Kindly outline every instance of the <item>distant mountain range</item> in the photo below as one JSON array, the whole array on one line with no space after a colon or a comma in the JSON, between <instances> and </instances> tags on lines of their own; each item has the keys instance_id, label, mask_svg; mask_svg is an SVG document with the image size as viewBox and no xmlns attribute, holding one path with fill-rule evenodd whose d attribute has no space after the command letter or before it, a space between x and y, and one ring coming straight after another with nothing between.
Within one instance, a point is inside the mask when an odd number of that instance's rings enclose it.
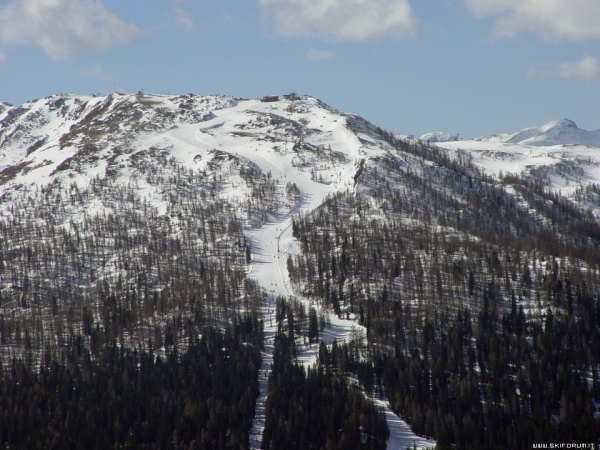
<instances>
[{"instance_id":1,"label":"distant mountain range","mask_svg":"<svg viewBox=\"0 0 600 450\"><path fill-rule=\"evenodd\" d=\"M530 128L519 131L506 140L507 143L517 143L534 146L571 145L583 145L595 147L600 147L600 130L590 131L578 128L574 121L567 119L561 119L539 127Z\"/></svg>"},{"instance_id":2,"label":"distant mountain range","mask_svg":"<svg viewBox=\"0 0 600 450\"><path fill-rule=\"evenodd\" d=\"M523 129L513 134L495 135L473 139L476 142L501 142L509 144L519 144L540 147L544 146L567 145L581 145L593 147L600 147L600 130L596 130L590 131L578 128L575 122L569 119L564 118L556 121L553 121L541 126ZM432 143L443 142L448 142L456 140L456 136L443 132L432 132L421 136L421 140Z\"/></svg>"}]
</instances>

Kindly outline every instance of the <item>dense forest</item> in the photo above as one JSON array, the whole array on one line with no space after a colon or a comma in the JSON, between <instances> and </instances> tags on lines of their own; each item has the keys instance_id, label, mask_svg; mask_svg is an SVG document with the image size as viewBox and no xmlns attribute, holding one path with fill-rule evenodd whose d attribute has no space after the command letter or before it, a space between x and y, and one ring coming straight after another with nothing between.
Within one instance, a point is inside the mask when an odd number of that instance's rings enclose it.
<instances>
[{"instance_id":1,"label":"dense forest","mask_svg":"<svg viewBox=\"0 0 600 450\"><path fill-rule=\"evenodd\" d=\"M112 448L232 449L249 448L249 434L258 393L258 372L261 360L262 331L257 316L236 319L224 332L211 326L201 330L201 336L193 341L181 353L176 346L164 357L154 354L151 343L147 351L127 350L113 343L105 346L93 357L79 336L69 349L66 361L62 363L47 358L38 370L21 361L14 361L10 370L3 375L0 386L0 448L64 449L71 448L101 449Z\"/></svg>"}]
</instances>

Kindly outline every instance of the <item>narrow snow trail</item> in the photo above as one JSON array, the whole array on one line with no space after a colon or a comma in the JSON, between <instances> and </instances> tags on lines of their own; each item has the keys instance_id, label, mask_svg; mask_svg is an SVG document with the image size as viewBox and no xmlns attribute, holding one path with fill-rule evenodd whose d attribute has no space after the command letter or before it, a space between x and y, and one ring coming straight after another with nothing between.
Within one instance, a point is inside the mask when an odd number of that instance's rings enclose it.
<instances>
[{"instance_id":1,"label":"narrow snow trail","mask_svg":"<svg viewBox=\"0 0 600 450\"><path fill-rule=\"evenodd\" d=\"M260 390L250 438L250 449L260 449L265 422L265 410L268 380L273 361L273 347L277 326L275 318L275 303L278 296L291 297L303 302L307 310L314 307L320 314L321 306L312 304L309 299L297 295L292 291L287 270L287 255L298 253L297 243L292 234L292 219L295 214L313 212L322 206L329 196L352 187L353 176L356 172L356 164L363 154L359 140L340 123L331 126L331 122L322 121L331 128L326 131L337 145L344 148L348 161L336 165L332 178L337 180L324 183L312 181L308 170L292 165L292 155L280 155L273 153L272 143L236 137L228 122L238 120L237 116L255 108L262 109L268 108L255 101L247 101L225 110L215 111L216 117L204 123L180 127L171 132L172 137L192 148L208 151L215 149L249 160L284 186L288 183L295 183L301 193L300 201L287 210L279 210L276 219L257 228L246 230L245 233L251 244L253 259L249 276L257 281L268 293L262 308L265 341L262 356L263 361L259 373ZM392 412L387 404L379 402L380 406L384 407L390 430L389 448L406 448L414 443L419 447L434 446L435 442L428 441L412 433L408 425ZM321 338L328 345L335 340L343 342L359 338L366 338L365 330L353 321L341 319L332 313L329 317L330 326L326 327ZM298 346L298 361L307 367L317 362L318 344Z\"/></svg>"},{"instance_id":2,"label":"narrow snow trail","mask_svg":"<svg viewBox=\"0 0 600 450\"><path fill-rule=\"evenodd\" d=\"M391 411L387 402L378 399L374 399L375 405L384 409L386 418L390 433L390 438L388 439L387 446L389 450L415 448L421 449L426 448L435 448L437 442L419 436L413 433L409 426L401 419Z\"/></svg>"},{"instance_id":3,"label":"narrow snow trail","mask_svg":"<svg viewBox=\"0 0 600 450\"><path fill-rule=\"evenodd\" d=\"M273 347L277 326L275 319L275 299L279 296L297 298L289 287L286 264L282 247L286 247L287 241L294 238L290 235L293 214L300 212L309 212L320 206L333 189L318 183L307 181L307 174L297 174L289 169L286 171L259 151L245 151L240 149L237 154L250 160L259 166L263 172L271 172L274 178L284 183L291 182L296 184L302 193L301 201L289 210L280 213L276 221L246 232L254 250L252 272L248 275L256 280L269 292L267 305L263 308L263 315L265 326L265 349L263 353L263 361L259 376L260 392L257 402L256 413L251 434L251 449L261 449L262 433L265 426L265 408L269 375L273 361ZM314 346L314 351L301 353L300 358L308 364L315 363L317 346ZM336 337L342 340L342 333Z\"/></svg>"}]
</instances>

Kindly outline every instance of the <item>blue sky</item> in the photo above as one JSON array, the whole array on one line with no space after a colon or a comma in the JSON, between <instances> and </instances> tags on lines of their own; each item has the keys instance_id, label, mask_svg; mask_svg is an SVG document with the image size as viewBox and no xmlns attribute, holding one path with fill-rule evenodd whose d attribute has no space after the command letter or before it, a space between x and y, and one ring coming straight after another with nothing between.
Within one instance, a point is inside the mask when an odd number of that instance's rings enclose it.
<instances>
[{"instance_id":1,"label":"blue sky","mask_svg":"<svg viewBox=\"0 0 600 450\"><path fill-rule=\"evenodd\" d=\"M387 130L417 136L430 131L445 131L465 138L512 131L566 117L586 129L600 129L600 0L147 0L0 0L0 100L15 104L61 92L81 94L109 94L115 89L121 92L223 94L249 98L291 92L312 95L341 110L356 113Z\"/></svg>"}]
</instances>

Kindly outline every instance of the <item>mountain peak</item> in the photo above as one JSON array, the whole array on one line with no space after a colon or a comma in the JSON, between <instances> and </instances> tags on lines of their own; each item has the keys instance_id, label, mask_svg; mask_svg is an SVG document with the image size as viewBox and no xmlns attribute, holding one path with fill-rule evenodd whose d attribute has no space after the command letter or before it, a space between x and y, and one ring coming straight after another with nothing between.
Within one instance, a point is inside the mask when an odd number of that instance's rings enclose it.
<instances>
[{"instance_id":1,"label":"mountain peak","mask_svg":"<svg viewBox=\"0 0 600 450\"><path fill-rule=\"evenodd\" d=\"M420 138L422 141L431 143L444 142L450 141L451 137L451 135L447 133L443 132L433 132L422 135Z\"/></svg>"},{"instance_id":2,"label":"mountain peak","mask_svg":"<svg viewBox=\"0 0 600 450\"><path fill-rule=\"evenodd\" d=\"M578 128L575 122L566 118L556 121L550 122L545 125L537 127L524 129L514 134L507 139L505 143L514 144L521 144L533 146L576 145L585 145L595 147L600 147L600 131L589 131Z\"/></svg>"},{"instance_id":3,"label":"mountain peak","mask_svg":"<svg viewBox=\"0 0 600 450\"><path fill-rule=\"evenodd\" d=\"M577 129L578 128L575 122L569 119L565 118L563 118L554 123L553 127L560 128L573 128Z\"/></svg>"}]
</instances>

